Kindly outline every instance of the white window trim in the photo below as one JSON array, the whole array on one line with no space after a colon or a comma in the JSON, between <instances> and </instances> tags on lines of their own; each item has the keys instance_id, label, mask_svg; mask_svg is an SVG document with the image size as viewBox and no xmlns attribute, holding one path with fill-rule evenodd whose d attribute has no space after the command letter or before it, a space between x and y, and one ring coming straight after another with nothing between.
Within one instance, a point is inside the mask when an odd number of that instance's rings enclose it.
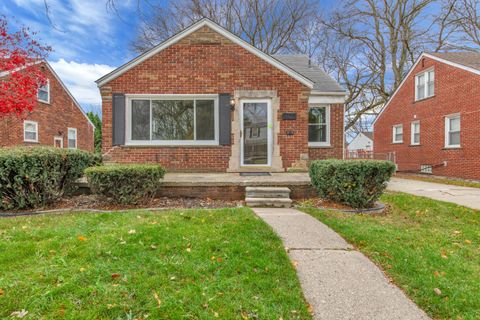
<instances>
[{"instance_id":1,"label":"white window trim","mask_svg":"<svg viewBox=\"0 0 480 320\"><path fill-rule=\"evenodd\" d=\"M78 133L76 128L69 128L71 127L67 128L67 147L70 149L77 149L78 143L78 135L77 135ZM75 131L75 147L70 147L69 142L70 138L69 137L69 132L70 130Z\"/></svg>"},{"instance_id":2,"label":"white window trim","mask_svg":"<svg viewBox=\"0 0 480 320\"><path fill-rule=\"evenodd\" d=\"M411 128L410 126L411 132L411 145L420 145L421 137L420 139L420 134L421 130L420 121L418 120L416 121L412 121L411 124ZM419 133L418 131L419 137L419 141L416 143L414 140L414 128L415 124L418 124L419 126Z\"/></svg>"},{"instance_id":3,"label":"white window trim","mask_svg":"<svg viewBox=\"0 0 480 320\"><path fill-rule=\"evenodd\" d=\"M420 101L431 97L435 95L434 94L430 95L428 95L428 84L429 78L428 76L429 72L433 71L434 73L434 93L435 91L435 71L433 67L432 67L415 75L415 101ZM418 94L418 78L423 75L425 80L424 87L424 97L419 99Z\"/></svg>"},{"instance_id":4,"label":"white window trim","mask_svg":"<svg viewBox=\"0 0 480 320\"><path fill-rule=\"evenodd\" d=\"M320 104L309 104L309 109L314 108L325 107L326 111L326 141L324 142L308 142L308 147L331 147L331 143L330 134L331 130L330 111L331 106L330 105ZM307 140L308 138L308 127L307 129ZM310 123L306 123L308 124L306 125L310 126ZM307 122L308 122L308 114L307 116ZM311 124L314 125L316 124Z\"/></svg>"},{"instance_id":5,"label":"white window trim","mask_svg":"<svg viewBox=\"0 0 480 320\"><path fill-rule=\"evenodd\" d=\"M460 113L455 113L457 114L452 114L445 116L445 129L444 133L445 139L445 148L460 148L461 146L461 138L460 140L460 144L450 144L449 141L450 126L450 122L449 120L453 118L457 118L457 116L460 120L460 129L459 131L461 136L461 117Z\"/></svg>"},{"instance_id":6,"label":"white window trim","mask_svg":"<svg viewBox=\"0 0 480 320\"><path fill-rule=\"evenodd\" d=\"M24 142L39 142L38 123L38 122L26 120L24 122ZM35 125L35 131L27 131L30 132L35 132L36 134L36 139L27 139L26 136L26 126L27 124L31 124Z\"/></svg>"},{"instance_id":7,"label":"white window trim","mask_svg":"<svg viewBox=\"0 0 480 320\"><path fill-rule=\"evenodd\" d=\"M219 108L218 95L214 94L183 94L179 95L173 94L174 95L154 94L128 94L126 97L126 122L125 126L126 130L125 145L130 146L206 146L214 146L219 145L219 117L218 112ZM138 100L136 99L155 100L214 100L214 116L215 136L214 140L141 140L143 141L136 140L132 140L131 135L131 122L132 100ZM151 120L149 125L152 125Z\"/></svg>"},{"instance_id":8,"label":"white window trim","mask_svg":"<svg viewBox=\"0 0 480 320\"><path fill-rule=\"evenodd\" d=\"M404 134L405 134L403 129L403 124L392 125L392 143L396 143L400 144L403 143L403 138ZM395 129L399 127L401 127L402 129L402 140L400 141L395 140L396 138L396 133Z\"/></svg>"},{"instance_id":9,"label":"white window trim","mask_svg":"<svg viewBox=\"0 0 480 320\"><path fill-rule=\"evenodd\" d=\"M38 91L37 94L37 100L41 102L49 104L51 99L50 98L50 82L48 78L47 81L46 85L48 93L48 98L47 100L43 100L38 97ZM40 88L37 90L40 91Z\"/></svg>"},{"instance_id":10,"label":"white window trim","mask_svg":"<svg viewBox=\"0 0 480 320\"><path fill-rule=\"evenodd\" d=\"M63 137L61 136L54 136L54 141L53 146L56 147L56 143L54 142L59 141L60 141L60 148L63 148Z\"/></svg>"}]
</instances>

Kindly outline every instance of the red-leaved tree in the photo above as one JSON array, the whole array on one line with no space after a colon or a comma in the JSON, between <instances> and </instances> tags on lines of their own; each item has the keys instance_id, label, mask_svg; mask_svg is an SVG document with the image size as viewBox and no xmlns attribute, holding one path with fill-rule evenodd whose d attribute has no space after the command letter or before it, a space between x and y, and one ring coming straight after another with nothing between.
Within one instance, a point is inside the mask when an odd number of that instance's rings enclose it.
<instances>
[{"instance_id":1,"label":"red-leaved tree","mask_svg":"<svg viewBox=\"0 0 480 320\"><path fill-rule=\"evenodd\" d=\"M14 32L9 31L7 18L0 16L0 118L12 114L20 116L26 112L32 111L36 104L38 87L45 85L47 80L40 67L40 62L46 58L51 50L49 46L43 45L33 38L37 34L24 27Z\"/></svg>"}]
</instances>

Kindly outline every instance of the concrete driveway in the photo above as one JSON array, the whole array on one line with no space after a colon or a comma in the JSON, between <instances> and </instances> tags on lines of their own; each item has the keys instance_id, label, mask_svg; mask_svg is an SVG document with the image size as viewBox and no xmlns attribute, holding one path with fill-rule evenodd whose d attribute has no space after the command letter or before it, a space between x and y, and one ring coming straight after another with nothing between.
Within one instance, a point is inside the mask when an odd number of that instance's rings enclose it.
<instances>
[{"instance_id":1,"label":"concrete driveway","mask_svg":"<svg viewBox=\"0 0 480 320\"><path fill-rule=\"evenodd\" d=\"M426 182L415 180L396 178L392 178L388 185L387 190L393 191L397 191L430 198L432 199L454 203L460 205L474 209L480 210L480 188L465 187L436 183Z\"/></svg>"}]
</instances>

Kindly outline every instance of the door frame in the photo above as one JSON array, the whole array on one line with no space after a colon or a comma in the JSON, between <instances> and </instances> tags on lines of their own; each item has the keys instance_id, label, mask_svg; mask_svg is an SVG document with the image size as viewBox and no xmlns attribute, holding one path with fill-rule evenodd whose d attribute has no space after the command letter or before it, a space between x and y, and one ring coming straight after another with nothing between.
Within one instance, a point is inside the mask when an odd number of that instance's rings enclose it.
<instances>
[{"instance_id":1,"label":"door frame","mask_svg":"<svg viewBox=\"0 0 480 320\"><path fill-rule=\"evenodd\" d=\"M56 147L56 141L59 140L60 142L60 148L63 148L63 137L61 136L54 136L54 142L53 146Z\"/></svg>"},{"instance_id":2,"label":"door frame","mask_svg":"<svg viewBox=\"0 0 480 320\"><path fill-rule=\"evenodd\" d=\"M271 99L241 99L239 104L240 106L239 110L240 116L240 167L270 167L272 162L273 144L273 132L272 109L272 103ZM267 103L267 164L244 164L244 140L245 136L244 123L244 103Z\"/></svg>"}]
</instances>

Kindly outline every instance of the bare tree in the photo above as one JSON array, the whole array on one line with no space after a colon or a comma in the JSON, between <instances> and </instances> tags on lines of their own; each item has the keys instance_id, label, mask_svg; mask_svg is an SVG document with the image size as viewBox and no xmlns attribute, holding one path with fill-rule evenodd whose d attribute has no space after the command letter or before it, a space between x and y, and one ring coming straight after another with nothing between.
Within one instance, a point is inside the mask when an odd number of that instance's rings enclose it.
<instances>
[{"instance_id":1,"label":"bare tree","mask_svg":"<svg viewBox=\"0 0 480 320\"><path fill-rule=\"evenodd\" d=\"M451 0L446 3L452 8L452 15L449 16L448 22L456 26L457 27L456 42L453 47L459 49L478 51L480 50L480 0Z\"/></svg>"},{"instance_id":2,"label":"bare tree","mask_svg":"<svg viewBox=\"0 0 480 320\"><path fill-rule=\"evenodd\" d=\"M206 16L241 37L248 42L266 53L274 54L282 50L286 50L292 41L292 37L298 30L316 11L316 2L311 0L181 0L170 3L167 7L157 8L149 18L145 20L140 28L138 36L133 45L135 50L141 52L159 43L178 31Z\"/></svg>"}]
</instances>

